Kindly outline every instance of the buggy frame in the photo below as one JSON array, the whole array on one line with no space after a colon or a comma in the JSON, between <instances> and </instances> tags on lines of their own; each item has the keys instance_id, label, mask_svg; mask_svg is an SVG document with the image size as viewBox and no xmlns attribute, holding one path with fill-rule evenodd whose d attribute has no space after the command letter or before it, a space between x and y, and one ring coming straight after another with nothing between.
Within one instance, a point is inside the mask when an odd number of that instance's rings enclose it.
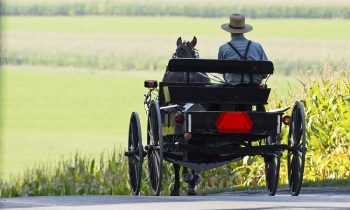
<instances>
[{"instance_id":1,"label":"buggy frame","mask_svg":"<svg viewBox=\"0 0 350 210\"><path fill-rule=\"evenodd\" d=\"M221 73L232 73L247 74L251 77L255 74L272 74L274 69L271 61L241 61L185 58L185 59L170 59L166 70L174 72L182 72L187 74L187 81L183 83L159 83L154 80L145 80L145 85L148 89L144 104L148 116L147 131L147 143L143 148L139 116L137 112L132 112L129 129L128 148L125 153L129 161L129 173L131 190L134 195L138 195L140 191L142 164L143 160L147 155L148 173L154 195L159 195L161 190L163 160L177 164L197 171L201 171L219 167L247 156L261 155L264 159L266 184L269 195L275 195L278 185L281 155L283 151L287 151L288 177L291 195L295 196L299 195L303 178L306 148L305 121L303 104L300 100L294 103L291 116L284 114L290 107L267 111L265 109L270 92L270 87L249 85L237 87L226 84L205 84L191 83L189 78L190 72ZM281 144L282 135L281 130L284 125L288 127L288 144Z\"/></svg>"}]
</instances>

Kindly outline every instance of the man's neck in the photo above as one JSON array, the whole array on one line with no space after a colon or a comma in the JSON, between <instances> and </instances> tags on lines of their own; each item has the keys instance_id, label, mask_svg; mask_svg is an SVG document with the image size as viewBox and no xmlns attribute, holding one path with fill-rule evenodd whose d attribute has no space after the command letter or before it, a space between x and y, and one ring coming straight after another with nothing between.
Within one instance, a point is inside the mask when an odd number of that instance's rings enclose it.
<instances>
[{"instance_id":1,"label":"man's neck","mask_svg":"<svg viewBox=\"0 0 350 210\"><path fill-rule=\"evenodd\" d=\"M233 34L235 35L231 34L231 39L233 40L243 38L245 38L243 34Z\"/></svg>"}]
</instances>

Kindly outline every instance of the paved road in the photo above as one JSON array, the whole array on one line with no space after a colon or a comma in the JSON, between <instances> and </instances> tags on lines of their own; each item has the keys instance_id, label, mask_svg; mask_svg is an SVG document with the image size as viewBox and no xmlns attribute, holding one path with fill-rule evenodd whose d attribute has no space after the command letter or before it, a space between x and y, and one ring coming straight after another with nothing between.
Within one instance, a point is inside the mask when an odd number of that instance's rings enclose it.
<instances>
[{"instance_id":1,"label":"paved road","mask_svg":"<svg viewBox=\"0 0 350 210\"><path fill-rule=\"evenodd\" d=\"M260 190L236 192L232 193L224 193L208 196L193 196L195 197L185 196L172 197L166 196L159 197L145 196L136 197L128 196L56 196L34 197L27 197L4 199L0 199L0 208L12 210L18 209L25 210L66 210L70 209L74 210L79 209L108 210L132 210L136 209L147 210L186 210L199 209L204 210L249 209L259 210L268 209L332 209L350 209L350 193L349 188L324 188L320 189L310 188L303 190L301 195L297 197L293 197L287 194L287 190L282 190L274 197L270 197L264 192Z\"/></svg>"}]
</instances>

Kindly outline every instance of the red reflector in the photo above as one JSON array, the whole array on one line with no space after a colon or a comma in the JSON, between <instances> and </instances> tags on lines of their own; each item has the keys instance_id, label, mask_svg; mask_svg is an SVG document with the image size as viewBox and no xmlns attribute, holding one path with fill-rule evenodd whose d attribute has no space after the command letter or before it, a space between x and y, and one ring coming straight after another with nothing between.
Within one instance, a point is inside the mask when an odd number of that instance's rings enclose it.
<instances>
[{"instance_id":1,"label":"red reflector","mask_svg":"<svg viewBox=\"0 0 350 210\"><path fill-rule=\"evenodd\" d=\"M155 83L153 82L148 82L148 87L154 87L155 85Z\"/></svg>"},{"instance_id":2,"label":"red reflector","mask_svg":"<svg viewBox=\"0 0 350 210\"><path fill-rule=\"evenodd\" d=\"M182 125L183 124L185 119L184 120L184 115L180 113L179 113L175 115L175 121L177 124L181 124Z\"/></svg>"},{"instance_id":3,"label":"red reflector","mask_svg":"<svg viewBox=\"0 0 350 210\"><path fill-rule=\"evenodd\" d=\"M224 132L243 133L249 133L253 126L253 123L249 116L246 112L225 112L221 113L215 124L217 128L220 132Z\"/></svg>"}]
</instances>

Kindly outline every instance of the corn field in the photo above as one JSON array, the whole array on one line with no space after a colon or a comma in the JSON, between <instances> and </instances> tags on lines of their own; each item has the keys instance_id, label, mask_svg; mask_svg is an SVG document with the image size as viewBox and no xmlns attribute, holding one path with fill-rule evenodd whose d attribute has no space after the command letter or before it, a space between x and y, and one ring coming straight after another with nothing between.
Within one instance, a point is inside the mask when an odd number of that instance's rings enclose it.
<instances>
[{"instance_id":1,"label":"corn field","mask_svg":"<svg viewBox=\"0 0 350 210\"><path fill-rule=\"evenodd\" d=\"M233 12L244 14L252 18L346 18L350 18L350 13L349 2L340 0L334 1L330 3L322 1L305 2L299 1L292 2L286 1L273 1L269 0L259 1L246 1L243 3L233 1L221 0L214 3L210 1L196 1L198 0L166 2L159 0L127 1L113 0L95 1L82 1L78 0L72 1L16 1L4 1L2 12L5 15L16 15L53 16L57 15L61 16L72 15L82 16L91 15L139 16L177 16L200 17L225 17Z\"/></svg>"}]
</instances>

